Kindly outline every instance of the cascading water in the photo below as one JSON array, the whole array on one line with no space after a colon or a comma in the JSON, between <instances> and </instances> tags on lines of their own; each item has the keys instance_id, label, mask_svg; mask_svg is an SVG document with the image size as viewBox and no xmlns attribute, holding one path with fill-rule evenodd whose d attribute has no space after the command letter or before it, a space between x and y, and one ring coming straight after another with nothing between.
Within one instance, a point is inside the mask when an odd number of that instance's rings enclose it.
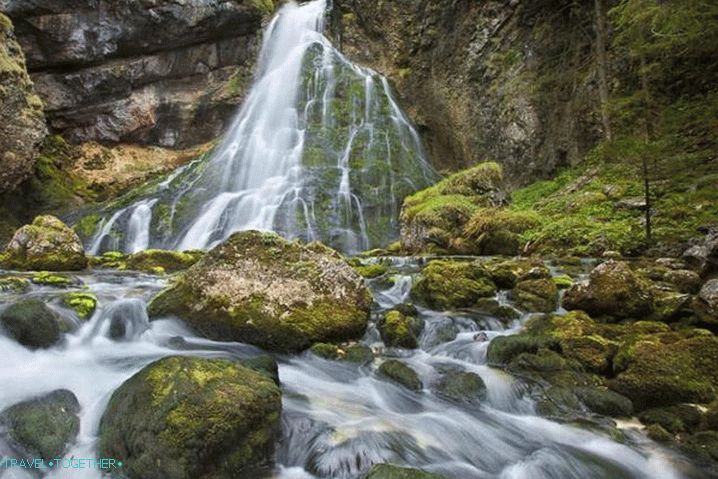
<instances>
[{"instance_id":1,"label":"cascading water","mask_svg":"<svg viewBox=\"0 0 718 479\"><path fill-rule=\"evenodd\" d=\"M327 1L318 0L299 6L289 2L268 26L259 60L258 75L238 115L222 141L209 158L195 163L129 201L119 211L109 208L88 248L94 253L116 249L131 252L150 247L186 250L212 247L233 232L248 229L273 230L288 237L322 241L348 253L387 243L397 236L399 204L405 196L432 183L437 177L424 158L419 137L392 97L387 81L371 70L351 64L322 34Z\"/></svg>"}]
</instances>

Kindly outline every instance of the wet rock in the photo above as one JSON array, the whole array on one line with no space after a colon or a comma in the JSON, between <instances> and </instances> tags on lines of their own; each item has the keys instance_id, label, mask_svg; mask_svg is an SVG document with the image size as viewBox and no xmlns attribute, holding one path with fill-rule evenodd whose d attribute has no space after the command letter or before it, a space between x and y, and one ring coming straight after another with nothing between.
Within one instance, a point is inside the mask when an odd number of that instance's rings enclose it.
<instances>
[{"instance_id":1,"label":"wet rock","mask_svg":"<svg viewBox=\"0 0 718 479\"><path fill-rule=\"evenodd\" d=\"M332 360L340 358L340 351L339 347L333 344L325 343L316 343L310 347L309 351L315 355L325 359L329 359Z\"/></svg>"},{"instance_id":2,"label":"wet rock","mask_svg":"<svg viewBox=\"0 0 718 479\"><path fill-rule=\"evenodd\" d=\"M673 436L661 426L658 424L650 424L646 429L646 435L651 439L658 442L668 442L672 440Z\"/></svg>"},{"instance_id":3,"label":"wet rock","mask_svg":"<svg viewBox=\"0 0 718 479\"><path fill-rule=\"evenodd\" d=\"M46 270L50 271L81 270L87 266L87 261L82 243L76 233L55 217L47 215L48 216L38 216L31 225L26 225L16 231L5 251L5 257L2 263L4 267L9 268L27 270Z\"/></svg>"},{"instance_id":4,"label":"wet rock","mask_svg":"<svg viewBox=\"0 0 718 479\"><path fill-rule=\"evenodd\" d=\"M423 329L424 324L421 319L411 316L407 316L396 310L391 310L386 313L378 324L378 328L381 334L382 339L388 347L396 347L412 349L417 347L418 344L417 339Z\"/></svg>"},{"instance_id":5,"label":"wet rock","mask_svg":"<svg viewBox=\"0 0 718 479\"><path fill-rule=\"evenodd\" d=\"M436 260L431 262L423 269L421 278L412 289L411 294L415 301L424 303L433 308L440 309L464 308L473 306L480 298L493 296L497 289L483 268L478 263L454 261Z\"/></svg>"},{"instance_id":6,"label":"wet rock","mask_svg":"<svg viewBox=\"0 0 718 479\"><path fill-rule=\"evenodd\" d=\"M523 353L528 353L535 354L541 349L554 349L558 348L558 341L551 338L543 337L537 337L526 335L509 335L507 336L498 336L493 339L489 345L487 352L487 358L489 363L493 365L506 365L517 356Z\"/></svg>"},{"instance_id":7,"label":"wet rock","mask_svg":"<svg viewBox=\"0 0 718 479\"><path fill-rule=\"evenodd\" d=\"M654 408L643 411L638 415L641 422L647 425L657 424L667 431L673 434L677 434L685 432L693 432L699 427L703 419L703 413L696 407L689 404L678 404L678 405L660 408Z\"/></svg>"},{"instance_id":8,"label":"wet rock","mask_svg":"<svg viewBox=\"0 0 718 479\"><path fill-rule=\"evenodd\" d=\"M187 271L179 275L173 285L156 296L149 305L149 315L154 318L176 314L201 334L211 339L243 341L276 351L301 351L316 342L342 341L360 337L367 326L371 297L360 276L334 251L318 243L305 245L297 241L291 242L271 233L243 232L231 236L226 242L209 252L196 264Z\"/></svg>"},{"instance_id":9,"label":"wet rock","mask_svg":"<svg viewBox=\"0 0 718 479\"><path fill-rule=\"evenodd\" d=\"M470 404L477 404L484 400L486 396L486 386L480 376L474 373L458 371L449 371L443 375L435 385L434 389L437 394L447 399L461 403Z\"/></svg>"},{"instance_id":10,"label":"wet rock","mask_svg":"<svg viewBox=\"0 0 718 479\"><path fill-rule=\"evenodd\" d=\"M68 288L76 284L76 280L71 277L63 274L53 273L46 271L42 271L33 275L31 279L33 284L58 288Z\"/></svg>"},{"instance_id":11,"label":"wet rock","mask_svg":"<svg viewBox=\"0 0 718 479\"><path fill-rule=\"evenodd\" d=\"M604 388L579 387L574 390L575 394L588 409L598 414L615 417L630 417L633 413L633 406L631 400L626 397Z\"/></svg>"},{"instance_id":12,"label":"wet rock","mask_svg":"<svg viewBox=\"0 0 718 479\"><path fill-rule=\"evenodd\" d=\"M343 355L340 359L353 363L364 365L370 363L374 358L374 353L370 347L362 344L353 344L343 348Z\"/></svg>"},{"instance_id":13,"label":"wet rock","mask_svg":"<svg viewBox=\"0 0 718 479\"><path fill-rule=\"evenodd\" d=\"M527 279L519 281L511 293L511 297L519 308L528 311L549 313L555 311L558 306L559 294L556 284L549 278L542 278L540 279Z\"/></svg>"},{"instance_id":14,"label":"wet rock","mask_svg":"<svg viewBox=\"0 0 718 479\"><path fill-rule=\"evenodd\" d=\"M0 324L10 337L14 338L17 342L31 349L48 348L59 342L61 330L58 316L40 300L25 300L11 305L0 313Z\"/></svg>"},{"instance_id":15,"label":"wet rock","mask_svg":"<svg viewBox=\"0 0 718 479\"><path fill-rule=\"evenodd\" d=\"M27 73L24 54L14 35L12 22L0 12L0 116L1 120L0 125L0 193L12 191L18 185L32 174L40 145L46 133L42 102L35 92L34 87Z\"/></svg>"},{"instance_id":16,"label":"wet rock","mask_svg":"<svg viewBox=\"0 0 718 479\"><path fill-rule=\"evenodd\" d=\"M386 264L379 262L375 262L364 264L359 258L354 258L350 260L349 259L349 263L358 274L367 279L374 279L379 277L383 275L387 272L389 268Z\"/></svg>"},{"instance_id":17,"label":"wet rock","mask_svg":"<svg viewBox=\"0 0 718 479\"><path fill-rule=\"evenodd\" d=\"M363 479L442 479L444 477L417 469L406 468L385 464L378 464L380 465L375 465Z\"/></svg>"},{"instance_id":18,"label":"wet rock","mask_svg":"<svg viewBox=\"0 0 718 479\"><path fill-rule=\"evenodd\" d=\"M597 335L586 335L588 336L570 337L565 338L560 341L563 354L566 358L574 360L581 364L588 372L602 373L606 373L610 372L612 365L612 359L616 353L618 348L617 344L602 337Z\"/></svg>"},{"instance_id":19,"label":"wet rock","mask_svg":"<svg viewBox=\"0 0 718 479\"><path fill-rule=\"evenodd\" d=\"M278 387L280 384L278 365L276 361L272 356L266 354L248 358L241 359L236 362L242 366L257 372L272 380Z\"/></svg>"},{"instance_id":20,"label":"wet rock","mask_svg":"<svg viewBox=\"0 0 718 479\"><path fill-rule=\"evenodd\" d=\"M639 318L651 313L653 299L649 284L632 271L625 262L608 261L596 267L591 273L587 283L576 284L567 290L563 298L562 305L569 310L584 310L592 316L605 316L613 318Z\"/></svg>"},{"instance_id":21,"label":"wet rock","mask_svg":"<svg viewBox=\"0 0 718 479\"><path fill-rule=\"evenodd\" d=\"M225 360L182 357L168 357L147 366L124 383L112 396L100 423L99 451L101 456L122 458L127 475L131 478L158 478L187 479L198 477L228 478L242 476L250 468L264 464L270 460L275 436L279 428L281 405L281 393L273 381L259 373Z\"/></svg>"},{"instance_id":22,"label":"wet rock","mask_svg":"<svg viewBox=\"0 0 718 479\"><path fill-rule=\"evenodd\" d=\"M74 441L79 431L80 421L78 415L80 408L77 398L70 390L56 390L46 395L16 404L4 411L0 416L0 422L5 426L10 441L19 445L22 450L31 456L48 460L63 456L69 444Z\"/></svg>"},{"instance_id":23,"label":"wet rock","mask_svg":"<svg viewBox=\"0 0 718 479\"><path fill-rule=\"evenodd\" d=\"M487 271L491 278L498 287L504 289L510 289L514 288L519 279L535 268L544 266L538 261L529 259L520 258L500 261L490 261L484 264ZM545 269L546 275L548 275L548 269Z\"/></svg>"},{"instance_id":24,"label":"wet rock","mask_svg":"<svg viewBox=\"0 0 718 479\"><path fill-rule=\"evenodd\" d=\"M713 279L706 282L702 287L698 295L693 302L693 307L696 313L702 322L712 327L718 327L718 279Z\"/></svg>"},{"instance_id":25,"label":"wet rock","mask_svg":"<svg viewBox=\"0 0 718 479\"><path fill-rule=\"evenodd\" d=\"M410 367L401 361L390 359L383 362L380 366L378 370L379 375L387 378L399 384L412 391L418 391L422 389L423 385L416 372Z\"/></svg>"}]
</instances>

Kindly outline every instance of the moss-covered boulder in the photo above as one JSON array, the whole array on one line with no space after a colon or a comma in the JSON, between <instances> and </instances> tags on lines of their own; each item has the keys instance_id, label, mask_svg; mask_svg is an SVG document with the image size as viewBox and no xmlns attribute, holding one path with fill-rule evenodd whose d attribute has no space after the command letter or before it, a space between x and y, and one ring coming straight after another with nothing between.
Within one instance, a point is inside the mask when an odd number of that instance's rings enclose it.
<instances>
[{"instance_id":1,"label":"moss-covered boulder","mask_svg":"<svg viewBox=\"0 0 718 479\"><path fill-rule=\"evenodd\" d=\"M493 260L483 263L484 267L492 280L499 288L506 289L511 289L515 287L516 283L530 271L535 268L543 268L542 262L538 260L530 258L516 258L512 259ZM548 277L549 270L545 269L546 274Z\"/></svg>"},{"instance_id":2,"label":"moss-covered boulder","mask_svg":"<svg viewBox=\"0 0 718 479\"><path fill-rule=\"evenodd\" d=\"M405 387L410 390L417 391L421 390L423 386L421 381L417 374L413 369L402 362L394 359L390 359L383 362L378 369L378 374L391 380Z\"/></svg>"},{"instance_id":3,"label":"moss-covered boulder","mask_svg":"<svg viewBox=\"0 0 718 479\"><path fill-rule=\"evenodd\" d=\"M25 278L13 276L0 278L0 292L14 292L19 293L26 292L30 287L30 282Z\"/></svg>"},{"instance_id":4,"label":"moss-covered boulder","mask_svg":"<svg viewBox=\"0 0 718 479\"><path fill-rule=\"evenodd\" d=\"M70 390L56 390L46 395L16 404L4 411L0 416L0 421L3 425L10 442L16 444L30 456L48 460L63 456L68 446L75 438L79 430L80 421L78 415L80 408L77 398Z\"/></svg>"},{"instance_id":5,"label":"moss-covered boulder","mask_svg":"<svg viewBox=\"0 0 718 479\"><path fill-rule=\"evenodd\" d=\"M97 298L93 293L77 292L65 294L62 298L63 305L75 311L75 312L80 319L86 319L92 316L97 306L98 302Z\"/></svg>"},{"instance_id":6,"label":"moss-covered boulder","mask_svg":"<svg viewBox=\"0 0 718 479\"><path fill-rule=\"evenodd\" d=\"M598 414L615 417L630 417L633 413L633 405L630 399L613 391L609 390L604 387L584 387L575 388L574 392L580 401L590 410Z\"/></svg>"},{"instance_id":7,"label":"moss-covered boulder","mask_svg":"<svg viewBox=\"0 0 718 479\"><path fill-rule=\"evenodd\" d=\"M493 296L496 292L496 288L486 272L481 265L475 262L452 261L446 260L436 260L430 262L424 269L419 280L411 291L412 298L417 302L423 303L433 308L440 309L464 308L474 306L480 298Z\"/></svg>"},{"instance_id":8,"label":"moss-covered boulder","mask_svg":"<svg viewBox=\"0 0 718 479\"><path fill-rule=\"evenodd\" d=\"M88 262L80 239L75 232L61 221L55 217L47 215L36 217L32 224L24 226L16 231L5 251L5 257L2 263L3 267L11 269L29 270L68 271L85 269Z\"/></svg>"},{"instance_id":9,"label":"moss-covered boulder","mask_svg":"<svg viewBox=\"0 0 718 479\"><path fill-rule=\"evenodd\" d=\"M558 341L551 338L538 336L522 335L508 335L506 336L498 336L492 339L487 351L487 359L490 364L500 366L508 365L514 358L523 353L535 354L541 349L558 349Z\"/></svg>"},{"instance_id":10,"label":"moss-covered boulder","mask_svg":"<svg viewBox=\"0 0 718 479\"><path fill-rule=\"evenodd\" d=\"M72 277L66 275L45 271L41 271L34 274L31 279L31 282L38 285L47 286L58 288L67 288L77 283Z\"/></svg>"},{"instance_id":11,"label":"moss-covered boulder","mask_svg":"<svg viewBox=\"0 0 718 479\"><path fill-rule=\"evenodd\" d=\"M141 271L151 273L171 273L187 269L199 261L205 252L199 251L188 251L184 252L150 249L131 254L125 258L125 269Z\"/></svg>"},{"instance_id":12,"label":"moss-covered boulder","mask_svg":"<svg viewBox=\"0 0 718 479\"><path fill-rule=\"evenodd\" d=\"M417 338L420 334L423 328L423 321L413 316L406 315L398 310L391 310L386 313L377 325L384 343L390 347L398 347L412 349L418 346Z\"/></svg>"},{"instance_id":13,"label":"moss-covered boulder","mask_svg":"<svg viewBox=\"0 0 718 479\"><path fill-rule=\"evenodd\" d=\"M319 357L332 360L341 358L339 357L341 352L340 348L336 345L328 343L315 343L308 349L311 353Z\"/></svg>"},{"instance_id":14,"label":"moss-covered boulder","mask_svg":"<svg viewBox=\"0 0 718 479\"><path fill-rule=\"evenodd\" d=\"M702 287L698 295L693 302L693 306L696 313L701 321L712 328L718 328L718 279L713 279L706 282Z\"/></svg>"},{"instance_id":15,"label":"moss-covered boulder","mask_svg":"<svg viewBox=\"0 0 718 479\"><path fill-rule=\"evenodd\" d=\"M380 262L372 262L364 263L358 258L353 258L348 262L358 274L367 279L374 279L386 274L389 268L387 264Z\"/></svg>"},{"instance_id":16,"label":"moss-covered boulder","mask_svg":"<svg viewBox=\"0 0 718 479\"><path fill-rule=\"evenodd\" d=\"M444 477L431 473L417 469L406 468L385 464L378 464L373 467L363 479L445 479Z\"/></svg>"},{"instance_id":17,"label":"moss-covered boulder","mask_svg":"<svg viewBox=\"0 0 718 479\"><path fill-rule=\"evenodd\" d=\"M474 373L454 370L450 370L444 374L434 386L434 389L437 394L449 400L465 404L478 404L486 398L487 391L486 386L481 377Z\"/></svg>"},{"instance_id":18,"label":"moss-covered boulder","mask_svg":"<svg viewBox=\"0 0 718 479\"><path fill-rule=\"evenodd\" d=\"M540 278L538 279L527 279L518 282L511 293L511 297L518 308L532 312L540 312L549 313L555 311L558 306L559 296L558 288L552 279L548 278Z\"/></svg>"},{"instance_id":19,"label":"moss-covered boulder","mask_svg":"<svg viewBox=\"0 0 718 479\"><path fill-rule=\"evenodd\" d=\"M698 407L690 404L677 404L677 405L665 407L648 409L639 414L639 418L641 422L647 425L658 424L667 431L673 434L677 434L687 432L692 432L698 429L701 425L704 415Z\"/></svg>"},{"instance_id":20,"label":"moss-covered boulder","mask_svg":"<svg viewBox=\"0 0 718 479\"><path fill-rule=\"evenodd\" d=\"M366 345L357 343L348 345L341 348L341 359L359 365L364 365L370 363L374 358L374 354L371 348Z\"/></svg>"},{"instance_id":21,"label":"moss-covered boulder","mask_svg":"<svg viewBox=\"0 0 718 479\"><path fill-rule=\"evenodd\" d=\"M51 347L59 341L61 332L58 316L47 306L42 301L30 299L18 302L11 305L0 313L0 325L5 332L19 343L31 349L46 348Z\"/></svg>"},{"instance_id":22,"label":"moss-covered boulder","mask_svg":"<svg viewBox=\"0 0 718 479\"><path fill-rule=\"evenodd\" d=\"M701 278L696 272L690 270L681 269L677 270L670 270L666 272L663 279L672 284L681 292L694 294L699 291L702 283Z\"/></svg>"},{"instance_id":23,"label":"moss-covered boulder","mask_svg":"<svg viewBox=\"0 0 718 479\"><path fill-rule=\"evenodd\" d=\"M606 316L614 318L639 318L649 315L653 308L653 298L650 286L645 280L632 271L626 263L611 260L597 266L590 274L588 282L576 284L567 290L563 298L562 305L569 310L584 310L592 316Z\"/></svg>"},{"instance_id":24,"label":"moss-covered boulder","mask_svg":"<svg viewBox=\"0 0 718 479\"><path fill-rule=\"evenodd\" d=\"M718 370L715 366L718 362L718 339L714 336L697 336L670 342L659 336L645 335L623 343L618 351L614 367L621 371L608 383L611 389L631 399L638 409L670 405L682 402L707 402L713 399L718 385Z\"/></svg>"},{"instance_id":25,"label":"moss-covered boulder","mask_svg":"<svg viewBox=\"0 0 718 479\"><path fill-rule=\"evenodd\" d=\"M252 468L266 463L271 457L275 435L279 427L282 394L273 381L262 374L226 360L179 357L168 357L147 366L124 383L112 396L100 424L99 452L101 456L123 458L123 468L129 478L158 479L189 479L199 477L226 478L245 477Z\"/></svg>"},{"instance_id":26,"label":"moss-covered boulder","mask_svg":"<svg viewBox=\"0 0 718 479\"><path fill-rule=\"evenodd\" d=\"M199 262L177 277L173 285L156 296L149 305L149 313L152 318L175 315L183 319L199 333L211 339L229 341L242 341L272 350L286 352L303 350L316 342L335 342L360 337L367 326L371 297L361 278L338 253L318 243L304 244L298 241L288 241L275 234L251 231L234 234L224 243L206 254Z\"/></svg>"},{"instance_id":27,"label":"moss-covered boulder","mask_svg":"<svg viewBox=\"0 0 718 479\"><path fill-rule=\"evenodd\" d=\"M491 162L486 162L448 177L435 185L405 198L400 218L401 222L401 242L403 249L412 252L431 250L432 245L447 250L457 250L451 242L464 236L464 226L479 208L504 205L507 197L501 166ZM458 249L465 253L478 253L469 245L463 244Z\"/></svg>"}]
</instances>

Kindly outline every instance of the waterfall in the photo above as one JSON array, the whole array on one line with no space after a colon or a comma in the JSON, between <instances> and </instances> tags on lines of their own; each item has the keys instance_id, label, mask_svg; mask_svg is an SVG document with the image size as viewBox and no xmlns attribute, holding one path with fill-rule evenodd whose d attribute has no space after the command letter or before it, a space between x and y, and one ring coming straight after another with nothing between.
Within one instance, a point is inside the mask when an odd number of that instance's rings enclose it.
<instances>
[{"instance_id":1,"label":"waterfall","mask_svg":"<svg viewBox=\"0 0 718 479\"><path fill-rule=\"evenodd\" d=\"M388 243L398 236L398 214L403 197L434 182L438 178L424 156L419 137L393 97L388 82L372 70L355 65L345 58L323 34L327 0L317 0L300 5L288 2L267 27L259 59L257 76L238 114L219 144L208 157L193 163L127 201L121 200L101 211L104 217L89 245L93 253L114 249L132 252L151 247L185 250L211 248L234 232L248 229L271 230L290 238L320 240L348 253Z\"/></svg>"}]
</instances>

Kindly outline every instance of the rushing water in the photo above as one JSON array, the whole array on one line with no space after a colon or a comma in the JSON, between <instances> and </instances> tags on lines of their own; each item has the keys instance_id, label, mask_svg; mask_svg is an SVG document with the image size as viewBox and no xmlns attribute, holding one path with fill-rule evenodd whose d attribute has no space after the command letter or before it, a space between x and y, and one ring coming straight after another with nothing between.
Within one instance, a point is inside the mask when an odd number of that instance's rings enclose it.
<instances>
[{"instance_id":1,"label":"rushing water","mask_svg":"<svg viewBox=\"0 0 718 479\"><path fill-rule=\"evenodd\" d=\"M398 211L403 197L432 183L437 177L424 157L419 137L395 101L385 79L368 69L352 64L322 35L327 0L316 0L299 6L289 2L268 26L259 61L258 74L236 119L212 154L154 187L142 192L139 199L115 202L102 212L104 216L88 246L93 253L115 249L131 252L149 247L184 250L211 247L235 231L253 229L277 231L288 237L322 241L349 253L388 243L398 232Z\"/></svg>"},{"instance_id":2,"label":"rushing water","mask_svg":"<svg viewBox=\"0 0 718 479\"><path fill-rule=\"evenodd\" d=\"M530 385L484 363L488 343L473 340L476 333L484 330L489 338L514 331L522 320L504 326L498 319L470 312L448 313L419 309L426 326L420 338L420 348L411 351L385 348L373 324L363 340L381 354L372 364L364 366L318 358L310 354L277 357L283 392L282 435L277 447L275 470L255 479L358 478L375 463L388 462L422 468L457 479L486 478L700 478L685 461L664 450L635 430L625 429L626 442L620 444L611 438L606 418L587 428L558 423L536 416ZM81 406L81 426L78 438L65 457L94 457L100 418L113 391L146 364L166 355L181 354L208 357L248 357L261 353L257 348L239 343L219 343L196 337L177 320L169 319L148 322L144 302L163 286L166 279L128 273L99 272L77 276L100 300L100 308L84 323L60 305L59 296L67 291L37 286L22 295L0 292L0 305L24 297L40 298L78 327L57 346L47 350L31 351L0 335L3 362L0 366L0 411L20 401L64 387L76 394ZM478 406L462 406L447 402L432 392L432 385L448 367L480 374L488 389L488 398ZM412 260L395 260L397 275L393 287L376 280L371 284L376 300L376 313L406 301L412 279L420 267ZM400 357L419 373L425 388L414 393L377 377L376 368L386 357ZM57 471L46 477L98 478L93 470ZM448 326L455 331L456 339L440 338L437 331ZM17 453L0 440L0 456L17 457ZM30 478L16 468L5 472L4 478ZM172 340L180 335L185 341Z\"/></svg>"}]
</instances>

